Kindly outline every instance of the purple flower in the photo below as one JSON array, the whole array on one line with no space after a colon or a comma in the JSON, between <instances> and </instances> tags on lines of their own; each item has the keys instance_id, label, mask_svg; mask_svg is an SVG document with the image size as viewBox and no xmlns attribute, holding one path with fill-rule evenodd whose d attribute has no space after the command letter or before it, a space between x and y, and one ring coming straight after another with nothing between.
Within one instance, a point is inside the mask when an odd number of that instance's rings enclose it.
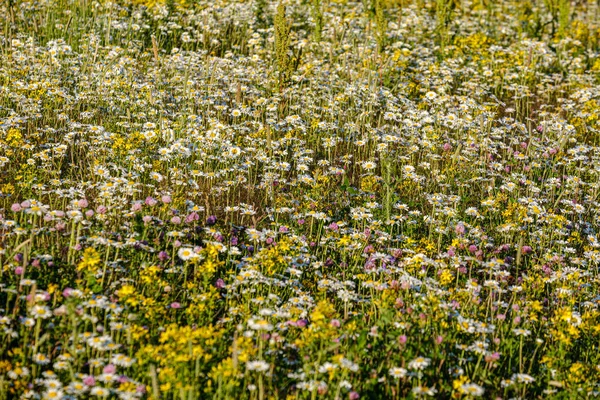
<instances>
[{"instance_id":1,"label":"purple flower","mask_svg":"<svg viewBox=\"0 0 600 400\"><path fill-rule=\"evenodd\" d=\"M526 245L522 247L522 253L524 254L528 254L532 252L533 251L532 247Z\"/></svg>"},{"instance_id":2,"label":"purple flower","mask_svg":"<svg viewBox=\"0 0 600 400\"><path fill-rule=\"evenodd\" d=\"M174 302L170 304L170 308L177 309L181 308L181 304L177 302Z\"/></svg>"},{"instance_id":3,"label":"purple flower","mask_svg":"<svg viewBox=\"0 0 600 400\"><path fill-rule=\"evenodd\" d=\"M149 196L145 199L145 204L149 206L153 206L157 204L157 200Z\"/></svg>"},{"instance_id":4,"label":"purple flower","mask_svg":"<svg viewBox=\"0 0 600 400\"><path fill-rule=\"evenodd\" d=\"M171 203L172 200L170 196L166 195L164 195L161 197L161 201L165 204L167 204Z\"/></svg>"},{"instance_id":5,"label":"purple flower","mask_svg":"<svg viewBox=\"0 0 600 400\"><path fill-rule=\"evenodd\" d=\"M161 251L160 253L159 251L158 257L160 261L165 261L169 259L170 258L167 252L163 251Z\"/></svg>"},{"instance_id":6,"label":"purple flower","mask_svg":"<svg viewBox=\"0 0 600 400\"><path fill-rule=\"evenodd\" d=\"M217 220L216 216L212 215L208 217L206 221L206 225L210 226L214 225L217 221Z\"/></svg>"},{"instance_id":7,"label":"purple flower","mask_svg":"<svg viewBox=\"0 0 600 400\"><path fill-rule=\"evenodd\" d=\"M11 206L11 210L14 212L18 212L22 210L22 208L20 204L19 203L15 203Z\"/></svg>"},{"instance_id":8,"label":"purple flower","mask_svg":"<svg viewBox=\"0 0 600 400\"><path fill-rule=\"evenodd\" d=\"M220 278L216 280L215 286L220 289L226 288L225 287L225 283L223 279Z\"/></svg>"}]
</instances>

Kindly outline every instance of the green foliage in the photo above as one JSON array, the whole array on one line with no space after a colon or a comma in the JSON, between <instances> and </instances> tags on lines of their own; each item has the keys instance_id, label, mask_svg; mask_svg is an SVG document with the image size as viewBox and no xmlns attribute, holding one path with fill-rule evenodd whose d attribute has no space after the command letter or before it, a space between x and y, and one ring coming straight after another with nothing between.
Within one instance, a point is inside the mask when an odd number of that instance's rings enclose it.
<instances>
[{"instance_id":1,"label":"green foliage","mask_svg":"<svg viewBox=\"0 0 600 400\"><path fill-rule=\"evenodd\" d=\"M374 9L376 29L376 37L378 46L378 50L380 53L384 51L386 45L387 39L387 21L385 15L384 4L383 0L373 0L374 5Z\"/></svg>"},{"instance_id":2,"label":"green foliage","mask_svg":"<svg viewBox=\"0 0 600 400\"><path fill-rule=\"evenodd\" d=\"M275 38L275 55L276 65L279 75L279 83L280 89L286 84L290 77L293 70L293 66L292 51L290 47L291 43L291 23L286 16L286 7L282 0L277 7L277 8L274 20Z\"/></svg>"},{"instance_id":3,"label":"green foliage","mask_svg":"<svg viewBox=\"0 0 600 400\"><path fill-rule=\"evenodd\" d=\"M436 26L437 40L440 47L441 54L443 55L445 47L448 41L448 30L449 26L452 21L453 11L456 6L454 0L435 0L435 12L437 24Z\"/></svg>"},{"instance_id":4,"label":"green foliage","mask_svg":"<svg viewBox=\"0 0 600 400\"><path fill-rule=\"evenodd\" d=\"M268 1L266 0L254 0L254 12L257 24L260 27L264 27L269 25L270 21L270 17L267 11Z\"/></svg>"},{"instance_id":5,"label":"green foliage","mask_svg":"<svg viewBox=\"0 0 600 400\"><path fill-rule=\"evenodd\" d=\"M567 30L569 29L570 21L570 0L559 0L558 23L559 28L558 29L558 33L561 38L564 38L567 34Z\"/></svg>"},{"instance_id":6,"label":"green foliage","mask_svg":"<svg viewBox=\"0 0 600 400\"><path fill-rule=\"evenodd\" d=\"M323 23L323 19L322 0L312 0L311 6L311 10L314 26L314 30L313 35L314 39L317 43L321 41L322 37Z\"/></svg>"}]
</instances>

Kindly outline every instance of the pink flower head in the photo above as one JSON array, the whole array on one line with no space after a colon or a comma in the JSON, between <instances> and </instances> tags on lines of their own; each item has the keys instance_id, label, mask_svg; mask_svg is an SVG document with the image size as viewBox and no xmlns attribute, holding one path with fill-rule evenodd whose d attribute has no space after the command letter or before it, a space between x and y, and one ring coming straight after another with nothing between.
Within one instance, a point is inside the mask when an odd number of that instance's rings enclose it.
<instances>
[{"instance_id":1,"label":"pink flower head","mask_svg":"<svg viewBox=\"0 0 600 400\"><path fill-rule=\"evenodd\" d=\"M296 322L296 326L302 328L306 326L307 325L307 321L301 319Z\"/></svg>"},{"instance_id":2,"label":"pink flower head","mask_svg":"<svg viewBox=\"0 0 600 400\"><path fill-rule=\"evenodd\" d=\"M459 235L463 235L465 233L466 229L463 223L460 223L456 225L455 230L456 234Z\"/></svg>"},{"instance_id":3,"label":"pink flower head","mask_svg":"<svg viewBox=\"0 0 600 400\"><path fill-rule=\"evenodd\" d=\"M116 371L116 366L112 364L107 364L103 369L103 373L108 374L114 374Z\"/></svg>"},{"instance_id":4,"label":"pink flower head","mask_svg":"<svg viewBox=\"0 0 600 400\"><path fill-rule=\"evenodd\" d=\"M196 212L193 212L186 216L185 221L186 223L190 223L194 221L198 221L200 217L199 216Z\"/></svg>"},{"instance_id":5,"label":"pink flower head","mask_svg":"<svg viewBox=\"0 0 600 400\"><path fill-rule=\"evenodd\" d=\"M96 212L99 214L105 214L108 210L109 209L105 206L102 205L97 207Z\"/></svg>"},{"instance_id":6,"label":"pink flower head","mask_svg":"<svg viewBox=\"0 0 600 400\"><path fill-rule=\"evenodd\" d=\"M87 386L94 386L96 382L93 376L87 376L83 379L83 383Z\"/></svg>"}]
</instances>

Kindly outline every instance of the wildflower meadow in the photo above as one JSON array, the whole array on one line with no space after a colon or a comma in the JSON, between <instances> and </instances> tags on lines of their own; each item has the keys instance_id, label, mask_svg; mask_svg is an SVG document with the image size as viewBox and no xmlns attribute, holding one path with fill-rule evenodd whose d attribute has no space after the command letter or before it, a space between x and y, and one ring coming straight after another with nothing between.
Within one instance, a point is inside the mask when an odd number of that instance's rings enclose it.
<instances>
[{"instance_id":1,"label":"wildflower meadow","mask_svg":"<svg viewBox=\"0 0 600 400\"><path fill-rule=\"evenodd\" d=\"M251 399L586 399L600 396L600 1L588 0L5 0L0 3L0 399Z\"/></svg>"}]
</instances>

